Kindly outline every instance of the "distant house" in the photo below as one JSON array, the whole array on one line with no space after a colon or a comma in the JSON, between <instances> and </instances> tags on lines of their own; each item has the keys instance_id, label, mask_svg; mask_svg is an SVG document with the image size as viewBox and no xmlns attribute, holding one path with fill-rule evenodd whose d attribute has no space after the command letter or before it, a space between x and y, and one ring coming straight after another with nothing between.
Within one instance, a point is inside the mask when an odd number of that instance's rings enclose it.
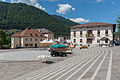
<instances>
[{"instance_id":1,"label":"distant house","mask_svg":"<svg viewBox=\"0 0 120 80\"><path fill-rule=\"evenodd\" d=\"M87 23L75 26L72 26L71 29L71 41L74 46L88 45L92 46L103 45L103 44L108 45L112 42L113 42L114 38L114 34L113 34L115 31L116 24L105 23L99 22L94 22L92 23Z\"/></svg>"},{"instance_id":2,"label":"distant house","mask_svg":"<svg viewBox=\"0 0 120 80\"><path fill-rule=\"evenodd\" d=\"M35 29L30 29L26 28L23 32L19 33L16 33L11 36L11 48L25 47L40 47L40 41L42 41L48 37L45 36L37 30Z\"/></svg>"},{"instance_id":3,"label":"distant house","mask_svg":"<svg viewBox=\"0 0 120 80\"><path fill-rule=\"evenodd\" d=\"M59 42L63 44L66 44L69 39L70 41L70 37L68 36L56 36L54 40Z\"/></svg>"},{"instance_id":4,"label":"distant house","mask_svg":"<svg viewBox=\"0 0 120 80\"><path fill-rule=\"evenodd\" d=\"M54 39L54 33L51 31L47 29L43 28L39 29L38 30L38 31L46 36L48 41L52 39Z\"/></svg>"}]
</instances>

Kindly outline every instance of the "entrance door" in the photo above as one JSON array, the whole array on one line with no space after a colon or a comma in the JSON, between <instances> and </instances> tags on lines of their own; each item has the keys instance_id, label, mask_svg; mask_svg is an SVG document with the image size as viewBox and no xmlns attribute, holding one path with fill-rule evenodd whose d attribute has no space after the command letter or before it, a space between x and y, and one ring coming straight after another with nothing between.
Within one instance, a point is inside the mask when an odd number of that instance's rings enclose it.
<instances>
[{"instance_id":1,"label":"entrance door","mask_svg":"<svg viewBox=\"0 0 120 80\"><path fill-rule=\"evenodd\" d=\"M87 38L87 42L88 44L92 44L92 38Z\"/></svg>"},{"instance_id":2,"label":"entrance door","mask_svg":"<svg viewBox=\"0 0 120 80\"><path fill-rule=\"evenodd\" d=\"M35 48L37 48L37 44L35 44Z\"/></svg>"}]
</instances>

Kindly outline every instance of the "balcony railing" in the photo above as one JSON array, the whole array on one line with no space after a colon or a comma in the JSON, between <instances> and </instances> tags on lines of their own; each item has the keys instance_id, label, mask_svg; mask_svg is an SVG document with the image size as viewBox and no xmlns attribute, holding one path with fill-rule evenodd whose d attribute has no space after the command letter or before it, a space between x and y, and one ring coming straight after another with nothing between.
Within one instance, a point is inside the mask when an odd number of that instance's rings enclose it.
<instances>
[{"instance_id":1,"label":"balcony railing","mask_svg":"<svg viewBox=\"0 0 120 80\"><path fill-rule=\"evenodd\" d=\"M86 34L86 37L89 38L93 38L94 36L94 34Z\"/></svg>"}]
</instances>

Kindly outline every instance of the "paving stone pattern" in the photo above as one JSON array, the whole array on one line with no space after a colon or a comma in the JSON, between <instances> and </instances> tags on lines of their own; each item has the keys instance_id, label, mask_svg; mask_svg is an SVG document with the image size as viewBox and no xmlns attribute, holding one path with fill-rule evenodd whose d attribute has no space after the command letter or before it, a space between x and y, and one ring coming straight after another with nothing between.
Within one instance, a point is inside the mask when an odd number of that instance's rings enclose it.
<instances>
[{"instance_id":1,"label":"paving stone pattern","mask_svg":"<svg viewBox=\"0 0 120 80\"><path fill-rule=\"evenodd\" d=\"M43 69L35 71L31 73L23 75L13 79L11 80L120 80L120 47L104 48L99 47L95 47L93 48L84 49L80 50L79 48L74 49L73 51L75 55L75 56L60 62L47 67L44 67Z\"/></svg>"}]
</instances>

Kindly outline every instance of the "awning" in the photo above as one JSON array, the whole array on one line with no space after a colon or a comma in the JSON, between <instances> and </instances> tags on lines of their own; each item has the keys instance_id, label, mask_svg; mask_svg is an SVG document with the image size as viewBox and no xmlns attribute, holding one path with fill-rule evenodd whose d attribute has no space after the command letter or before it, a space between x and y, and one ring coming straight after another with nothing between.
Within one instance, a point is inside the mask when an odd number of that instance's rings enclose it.
<instances>
[{"instance_id":1,"label":"awning","mask_svg":"<svg viewBox=\"0 0 120 80\"><path fill-rule=\"evenodd\" d=\"M106 41L104 40L109 40L109 38L105 37L103 37L99 40Z\"/></svg>"},{"instance_id":2,"label":"awning","mask_svg":"<svg viewBox=\"0 0 120 80\"><path fill-rule=\"evenodd\" d=\"M64 48L68 47L68 46L61 44L54 44L56 45L51 45L50 48Z\"/></svg>"}]
</instances>

